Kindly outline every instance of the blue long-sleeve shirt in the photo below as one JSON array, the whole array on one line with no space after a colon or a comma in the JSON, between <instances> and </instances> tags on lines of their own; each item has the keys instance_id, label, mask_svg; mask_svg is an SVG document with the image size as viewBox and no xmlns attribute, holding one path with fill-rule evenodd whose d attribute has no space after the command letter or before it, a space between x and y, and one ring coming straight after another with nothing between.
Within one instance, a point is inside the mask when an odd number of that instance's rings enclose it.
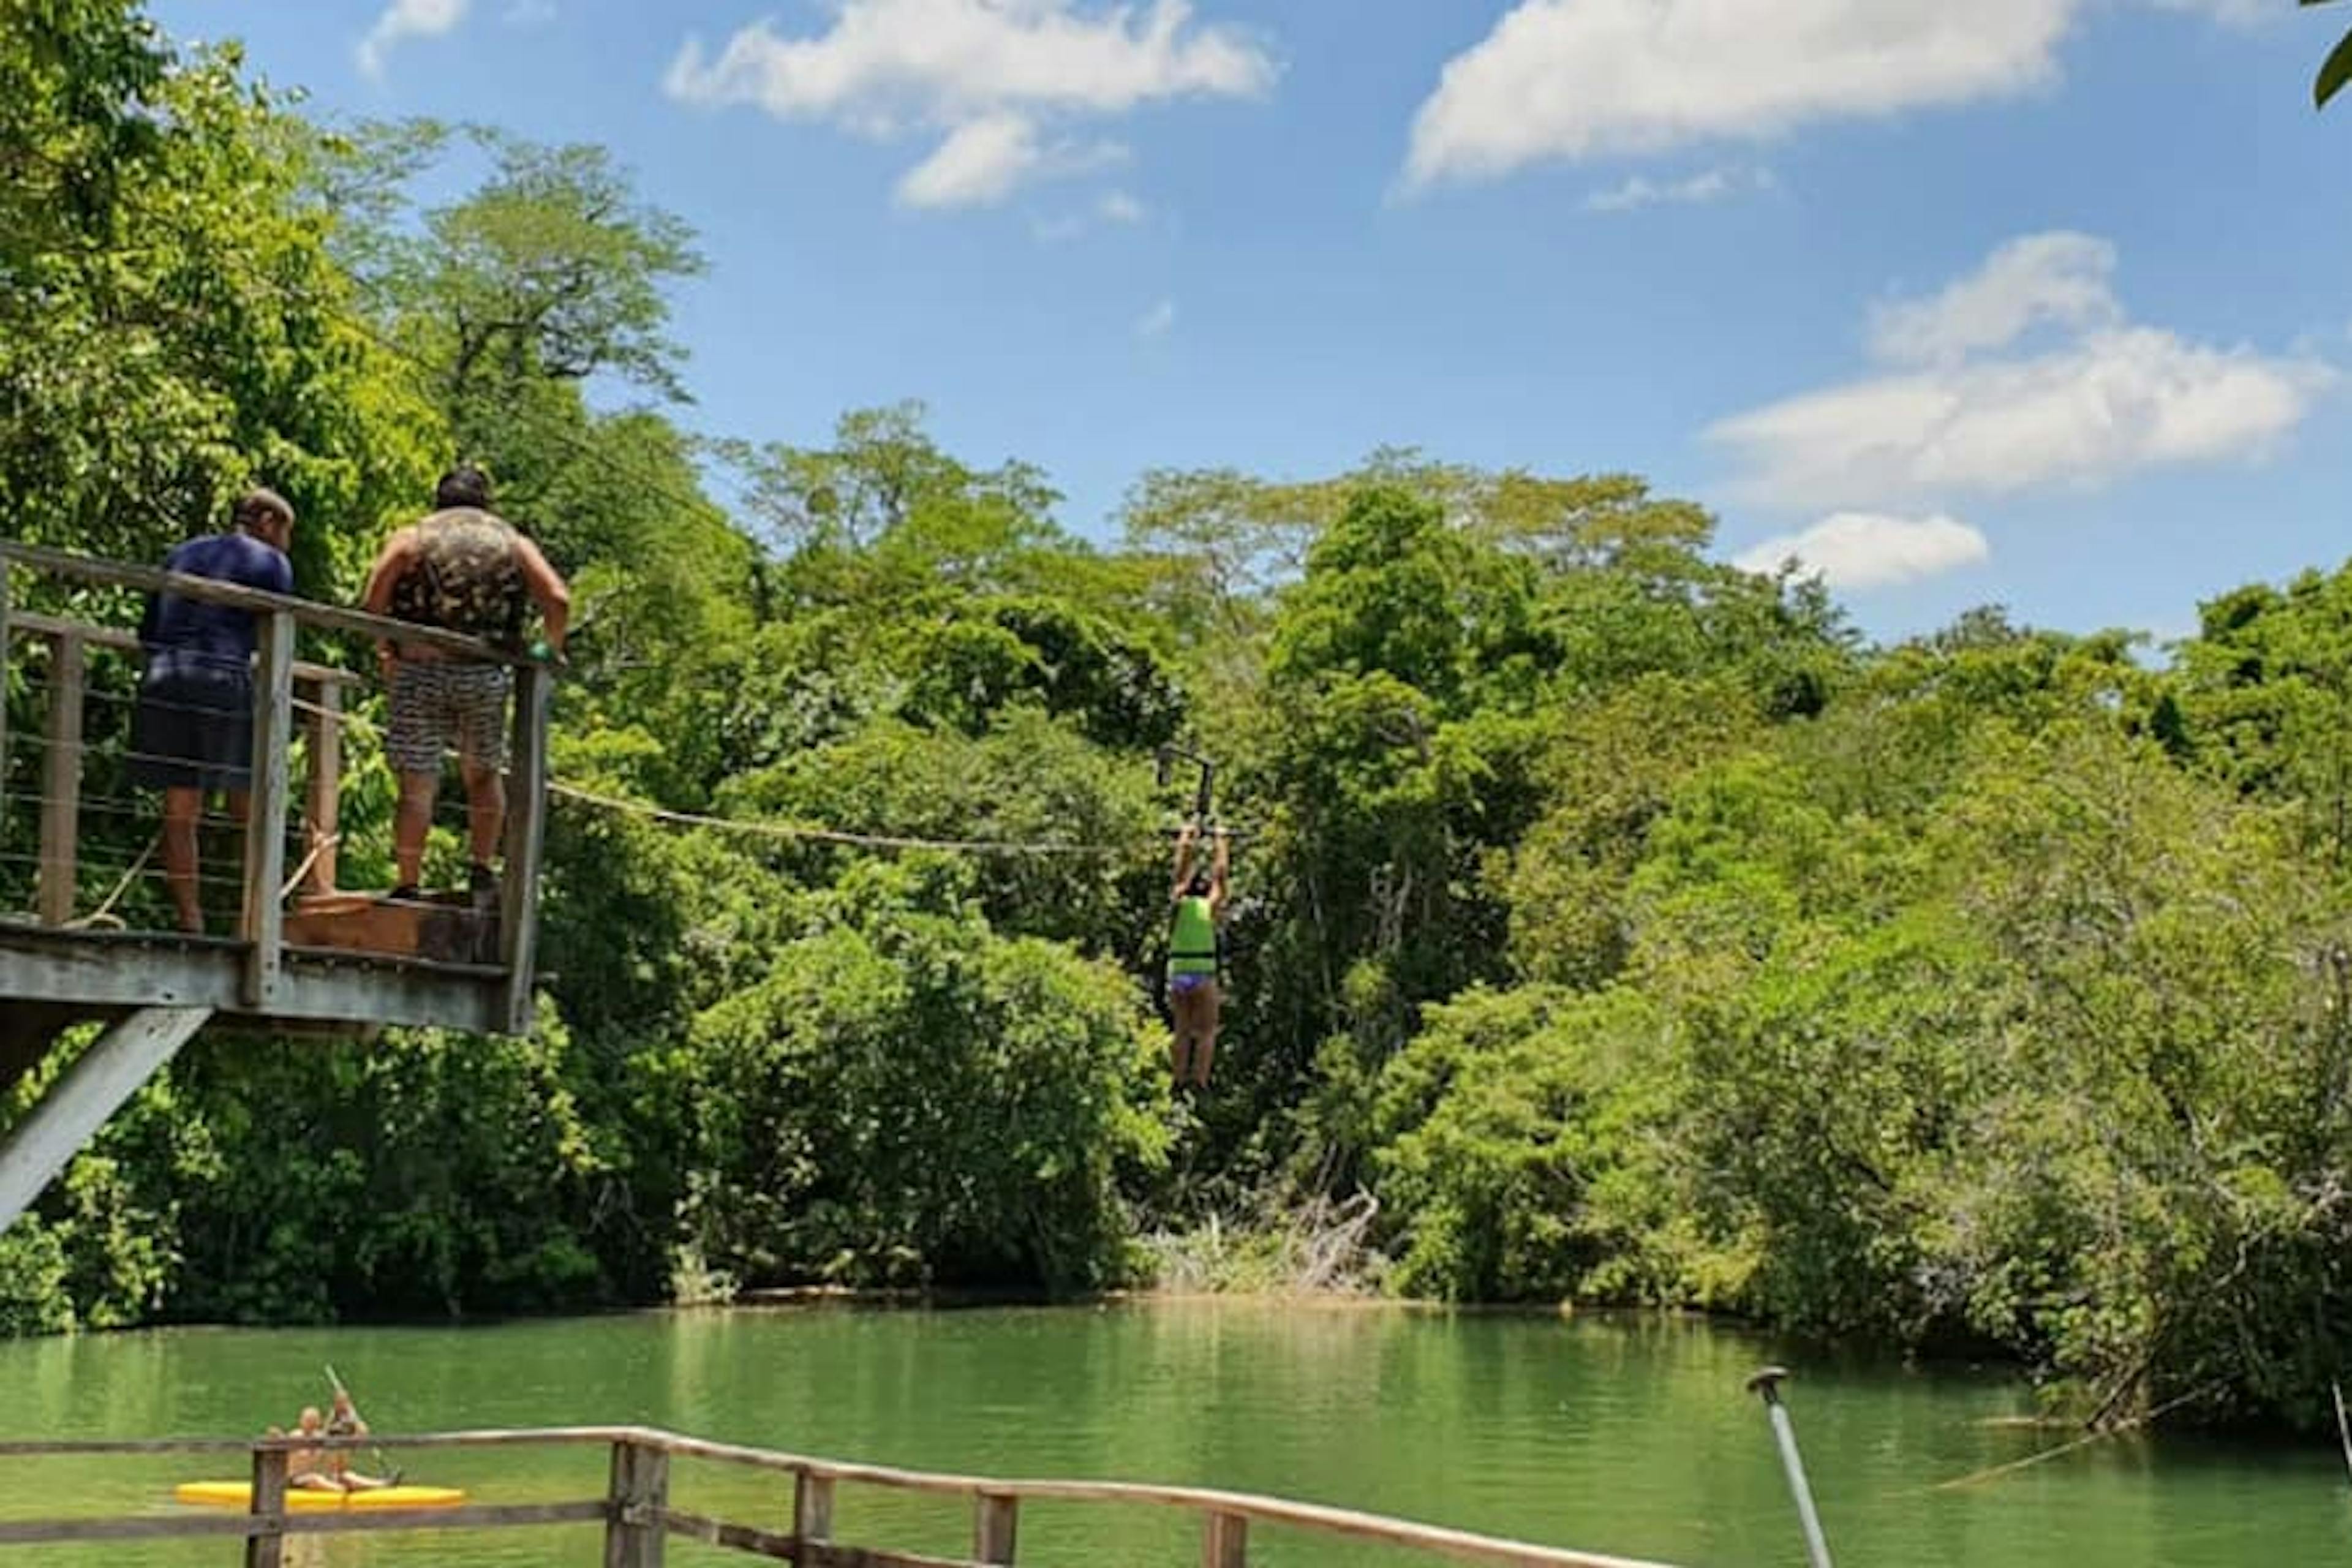
<instances>
[{"instance_id":1,"label":"blue long-sleeve shirt","mask_svg":"<svg viewBox=\"0 0 2352 1568\"><path fill-rule=\"evenodd\" d=\"M153 660L163 655L176 667L233 672L246 671L257 644L256 622L251 612L165 594L150 597L141 628L141 641ZM283 594L293 591L291 564L280 551L241 531L192 538L174 548L163 563L167 571Z\"/></svg>"}]
</instances>

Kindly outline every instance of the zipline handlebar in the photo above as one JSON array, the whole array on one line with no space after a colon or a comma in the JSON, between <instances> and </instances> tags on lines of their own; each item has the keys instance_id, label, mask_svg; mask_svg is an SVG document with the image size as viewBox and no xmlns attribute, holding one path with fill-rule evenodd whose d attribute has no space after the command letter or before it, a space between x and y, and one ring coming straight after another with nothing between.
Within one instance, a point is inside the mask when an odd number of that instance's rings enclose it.
<instances>
[{"instance_id":1,"label":"zipline handlebar","mask_svg":"<svg viewBox=\"0 0 2352 1568\"><path fill-rule=\"evenodd\" d=\"M1176 763L1180 760L1194 764L1201 772L1194 805L1194 818L1205 822L1211 815L1215 764L1211 760L1197 753L1171 744L1160 747L1155 753L1157 784L1164 788L1171 783Z\"/></svg>"}]
</instances>

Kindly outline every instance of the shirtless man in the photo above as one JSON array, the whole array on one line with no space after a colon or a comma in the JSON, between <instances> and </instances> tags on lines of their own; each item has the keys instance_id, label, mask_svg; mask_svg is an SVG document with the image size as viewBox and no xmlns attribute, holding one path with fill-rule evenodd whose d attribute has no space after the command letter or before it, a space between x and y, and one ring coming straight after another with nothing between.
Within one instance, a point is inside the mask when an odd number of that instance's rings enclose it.
<instances>
[{"instance_id":1,"label":"shirtless man","mask_svg":"<svg viewBox=\"0 0 2352 1568\"><path fill-rule=\"evenodd\" d=\"M394 1484L392 1480L368 1476L350 1469L348 1449L305 1447L288 1452L288 1485L298 1489L343 1493L381 1489ZM293 1436L310 1438L366 1435L368 1428L352 1409L348 1394L337 1393L332 1421L328 1420L315 1405L302 1408ZM282 1428L272 1426L267 1434L274 1438L289 1436Z\"/></svg>"}]
</instances>

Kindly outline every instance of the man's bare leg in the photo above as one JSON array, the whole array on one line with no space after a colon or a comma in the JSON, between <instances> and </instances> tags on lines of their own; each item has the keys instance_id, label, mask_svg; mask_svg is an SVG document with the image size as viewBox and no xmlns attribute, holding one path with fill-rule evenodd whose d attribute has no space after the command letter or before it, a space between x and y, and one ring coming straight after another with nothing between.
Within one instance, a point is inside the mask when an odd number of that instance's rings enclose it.
<instances>
[{"instance_id":1,"label":"man's bare leg","mask_svg":"<svg viewBox=\"0 0 2352 1568\"><path fill-rule=\"evenodd\" d=\"M165 877L182 931L200 935L205 928L199 893L198 827L205 794L199 787L173 787L164 791L162 838Z\"/></svg>"},{"instance_id":2,"label":"man's bare leg","mask_svg":"<svg viewBox=\"0 0 2352 1568\"><path fill-rule=\"evenodd\" d=\"M504 829L506 799L503 777L498 770L480 766L468 758L462 762L461 770L467 793L470 843L473 865L495 867Z\"/></svg>"},{"instance_id":3,"label":"man's bare leg","mask_svg":"<svg viewBox=\"0 0 2352 1568\"><path fill-rule=\"evenodd\" d=\"M420 887L422 862L437 792L438 773L401 773L400 795L395 821L395 860L398 886L411 889Z\"/></svg>"}]
</instances>

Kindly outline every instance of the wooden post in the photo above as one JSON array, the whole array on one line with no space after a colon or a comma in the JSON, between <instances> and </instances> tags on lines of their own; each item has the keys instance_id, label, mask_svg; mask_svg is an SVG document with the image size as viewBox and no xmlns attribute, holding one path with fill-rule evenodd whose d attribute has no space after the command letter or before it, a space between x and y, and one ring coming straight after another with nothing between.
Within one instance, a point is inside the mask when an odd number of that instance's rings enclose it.
<instances>
[{"instance_id":1,"label":"wooden post","mask_svg":"<svg viewBox=\"0 0 2352 1568\"><path fill-rule=\"evenodd\" d=\"M1213 1511L1204 1515L1201 1568L1246 1568L1246 1540L1248 1521L1244 1516Z\"/></svg>"},{"instance_id":2,"label":"wooden post","mask_svg":"<svg viewBox=\"0 0 2352 1568\"><path fill-rule=\"evenodd\" d=\"M981 1492L975 1499L973 1554L975 1563L986 1564L1013 1564L1015 1561L1018 1497Z\"/></svg>"},{"instance_id":3,"label":"wooden post","mask_svg":"<svg viewBox=\"0 0 2352 1568\"><path fill-rule=\"evenodd\" d=\"M802 1470L795 1477L794 1535L801 1542L814 1543L829 1542L832 1538L835 1499L835 1483L832 1478Z\"/></svg>"},{"instance_id":4,"label":"wooden post","mask_svg":"<svg viewBox=\"0 0 2352 1568\"><path fill-rule=\"evenodd\" d=\"M311 861L307 881L312 891L321 894L334 893L339 885L340 778L341 768L342 692L340 681L323 678L314 683L314 710L308 715L310 763L306 791L307 850Z\"/></svg>"},{"instance_id":5,"label":"wooden post","mask_svg":"<svg viewBox=\"0 0 2352 1568\"><path fill-rule=\"evenodd\" d=\"M625 1441L614 1444L610 1487L608 1491L604 1568L663 1568L667 1530L659 1512L667 1506L668 1454L661 1450Z\"/></svg>"},{"instance_id":6,"label":"wooden post","mask_svg":"<svg viewBox=\"0 0 2352 1568\"><path fill-rule=\"evenodd\" d=\"M79 635L67 631L52 637L51 688L44 775L38 899L39 920L47 926L62 926L73 918L77 898L79 799L82 775L85 648Z\"/></svg>"},{"instance_id":7,"label":"wooden post","mask_svg":"<svg viewBox=\"0 0 2352 1568\"><path fill-rule=\"evenodd\" d=\"M518 1036L529 1033L533 1022L539 881L543 859L548 772L547 760L551 681L546 668L531 662L518 668L515 688L514 731L510 750L502 909L500 913L501 959L507 972L506 1031Z\"/></svg>"},{"instance_id":8,"label":"wooden post","mask_svg":"<svg viewBox=\"0 0 2352 1568\"><path fill-rule=\"evenodd\" d=\"M247 944L242 998L247 1006L264 1007L275 998L281 969L285 830L289 795L289 772L295 623L291 614L278 610L261 621L260 660L256 684L249 813L246 827L246 872L240 936Z\"/></svg>"},{"instance_id":9,"label":"wooden post","mask_svg":"<svg viewBox=\"0 0 2352 1568\"><path fill-rule=\"evenodd\" d=\"M262 1531L247 1538L246 1568L281 1568L289 1454L284 1450L257 1449L253 1454L250 1511L264 1526Z\"/></svg>"}]
</instances>

